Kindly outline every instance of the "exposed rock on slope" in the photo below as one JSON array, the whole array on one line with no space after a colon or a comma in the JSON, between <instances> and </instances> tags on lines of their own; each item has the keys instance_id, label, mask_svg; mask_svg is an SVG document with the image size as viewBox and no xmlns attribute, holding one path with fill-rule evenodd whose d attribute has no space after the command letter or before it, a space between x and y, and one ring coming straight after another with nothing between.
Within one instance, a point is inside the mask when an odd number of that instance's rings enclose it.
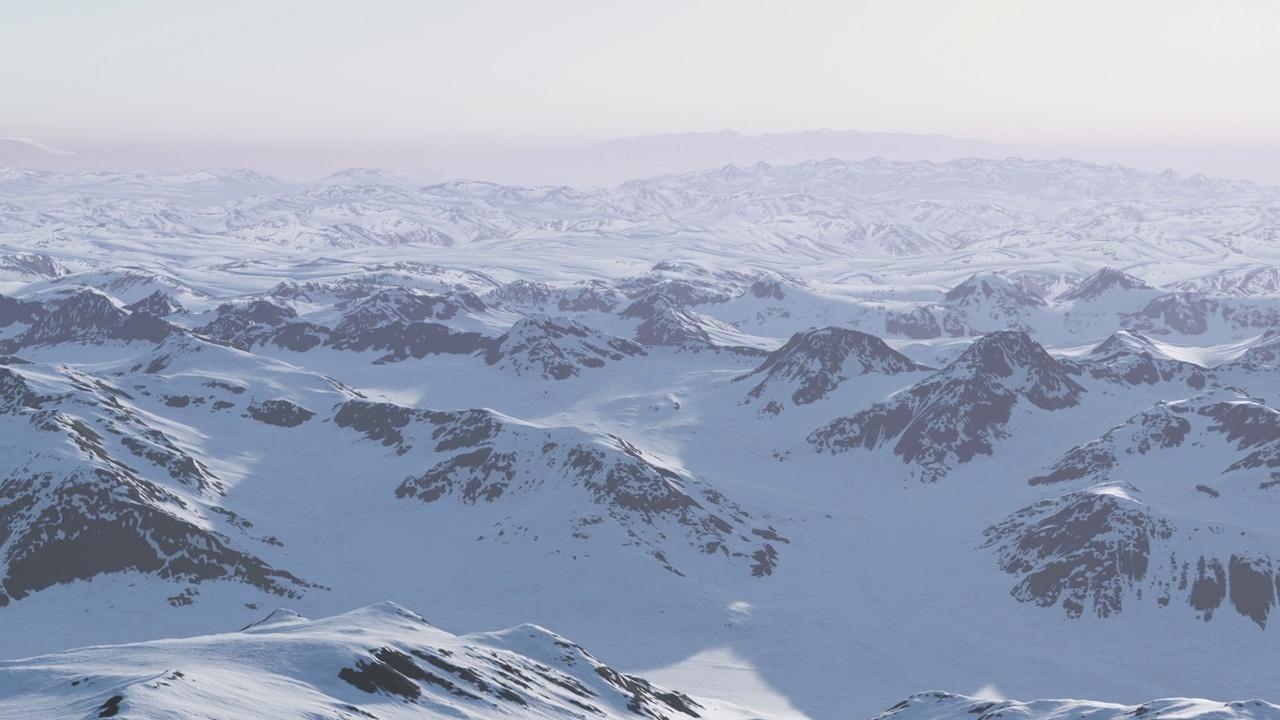
<instances>
[{"instance_id":1,"label":"exposed rock on slope","mask_svg":"<svg viewBox=\"0 0 1280 720\"><path fill-rule=\"evenodd\" d=\"M1119 487L1102 487L1070 494L1029 507L987 530L986 546L997 548L1001 569L1020 578L1011 594L1020 601L1034 603L1042 607L1060 605L1070 618L1088 614L1106 617L1121 611L1124 599L1133 594L1147 576L1155 543L1172 538L1175 527L1166 520L1158 518Z\"/></svg>"},{"instance_id":2,"label":"exposed rock on slope","mask_svg":"<svg viewBox=\"0 0 1280 720\"><path fill-rule=\"evenodd\" d=\"M1135 487L1113 484L1094 487L1031 505L986 530L986 546L995 550L1000 568L1019 579L1011 593L1016 599L1043 607L1061 607L1068 617L1077 618L1086 614L1105 618L1120 613L1127 603L1146 602L1161 608L1188 607L1202 620L1211 621L1219 609L1229 607L1264 629L1280 594L1280 562L1260 547L1266 539L1250 533L1227 533L1234 528L1164 514L1138 500Z\"/></svg>"},{"instance_id":3,"label":"exposed rock on slope","mask_svg":"<svg viewBox=\"0 0 1280 720\"><path fill-rule=\"evenodd\" d=\"M568 318L554 318L543 315L531 315L523 318L491 345L486 355L487 364L511 369L519 375L536 374L547 379L563 380L569 377L578 376L583 368L592 369L604 367L607 363L647 354L639 344L582 325Z\"/></svg>"},{"instance_id":4,"label":"exposed rock on slope","mask_svg":"<svg viewBox=\"0 0 1280 720\"><path fill-rule=\"evenodd\" d=\"M196 333L245 351L269 343L295 350L305 350L320 344L327 335L322 329L299 320L296 310L285 302L274 298L256 298L246 302L225 303L216 308L216 317L206 324L195 329ZM314 342L296 342L309 335L316 337Z\"/></svg>"},{"instance_id":5,"label":"exposed rock on slope","mask_svg":"<svg viewBox=\"0 0 1280 720\"><path fill-rule=\"evenodd\" d=\"M1134 331L1123 330L1113 334L1093 349L1080 365L1095 378L1109 380L1131 385L1166 383L1176 382L1196 390L1204 388L1213 378L1214 373L1198 365L1169 357L1150 339Z\"/></svg>"},{"instance_id":6,"label":"exposed rock on slope","mask_svg":"<svg viewBox=\"0 0 1280 720\"><path fill-rule=\"evenodd\" d=\"M1127 720L1138 718L1145 720L1280 720L1280 706L1258 700L1239 701L1223 703L1196 699L1162 699L1131 706L1075 700L1040 700L1028 702L983 699L937 692L915 694L877 716L872 720L969 720L988 718L1002 718L1008 720Z\"/></svg>"},{"instance_id":7,"label":"exposed rock on slope","mask_svg":"<svg viewBox=\"0 0 1280 720\"><path fill-rule=\"evenodd\" d=\"M713 332L737 334L735 329L708 317L683 308L664 295L655 293L634 302L620 313L618 317L641 320L634 335L635 341L643 345L672 347L694 351L719 348L750 355L765 355L763 351L748 347L718 344L712 337Z\"/></svg>"},{"instance_id":8,"label":"exposed rock on slope","mask_svg":"<svg viewBox=\"0 0 1280 720\"><path fill-rule=\"evenodd\" d=\"M944 294L943 302L949 318L943 324L964 325L964 335L972 335L1001 330L1014 330L1029 332L1033 330L1038 316L1047 309L1046 301L1004 276L994 273L978 273ZM949 330L950 335L961 334Z\"/></svg>"},{"instance_id":9,"label":"exposed rock on slope","mask_svg":"<svg viewBox=\"0 0 1280 720\"><path fill-rule=\"evenodd\" d=\"M682 308L662 294L652 294L635 302L619 313L619 317L637 319L641 321L635 333L635 340L641 344L653 346L675 346L691 348L709 347L712 343L710 336L697 315Z\"/></svg>"},{"instance_id":10,"label":"exposed rock on slope","mask_svg":"<svg viewBox=\"0 0 1280 720\"><path fill-rule=\"evenodd\" d=\"M333 421L412 458L429 453L433 464L424 472L407 477L395 492L398 497L431 503L446 500L471 505L492 503L510 508L513 518L526 517L532 498L557 509L524 520L543 529L541 534L584 539L604 532L624 543L640 545L671 571L679 573L677 552L716 555L749 567L753 575L770 575L777 561L776 543L787 542L768 527L759 527L743 509L688 474L664 465L620 438L573 428L544 429L518 422L485 410L454 412L419 411L383 403L350 400L339 408ZM503 522L507 532L517 531L517 521ZM599 527L608 517L610 526Z\"/></svg>"},{"instance_id":11,"label":"exposed rock on slope","mask_svg":"<svg viewBox=\"0 0 1280 720\"><path fill-rule=\"evenodd\" d=\"M489 308L474 294L467 292L439 295L403 288L393 288L380 291L366 298L338 303L335 307L342 312L342 319L333 329L338 335L349 336L395 322L409 323L428 321L449 321L467 313L483 312Z\"/></svg>"},{"instance_id":12,"label":"exposed rock on slope","mask_svg":"<svg viewBox=\"0 0 1280 720\"><path fill-rule=\"evenodd\" d=\"M1134 474L1134 466L1148 460L1155 461L1166 451L1185 446L1199 448L1197 455L1234 487L1252 487L1264 489L1280 483L1280 412L1257 399L1230 389L1209 390L1188 400L1159 403L1109 431L1099 438L1072 449L1055 462L1046 474L1030 479L1032 485L1081 480L1099 482ZM1254 480L1246 485L1242 482L1247 476Z\"/></svg>"},{"instance_id":13,"label":"exposed rock on slope","mask_svg":"<svg viewBox=\"0 0 1280 720\"><path fill-rule=\"evenodd\" d=\"M265 710L272 718L383 718L389 720L449 716L463 719L595 717L604 719L647 718L658 720L756 717L734 707L654 686L644 678L623 674L600 662L582 647L540 627L530 624L495 633L455 636L431 626L425 619L390 602L313 622L282 609L236 633L75 650L0 666L0 714L47 717L206 717L224 719L262 716Z\"/></svg>"},{"instance_id":14,"label":"exposed rock on slope","mask_svg":"<svg viewBox=\"0 0 1280 720\"><path fill-rule=\"evenodd\" d=\"M1198 294L1186 292L1169 294L1155 298L1140 310L1123 318L1130 329L1153 334L1179 334L1189 336L1201 335L1208 331L1211 317L1218 309L1218 304Z\"/></svg>"},{"instance_id":15,"label":"exposed rock on slope","mask_svg":"<svg viewBox=\"0 0 1280 720\"><path fill-rule=\"evenodd\" d=\"M1263 366L1275 366L1280 364L1280 326L1272 326L1248 346L1244 353L1235 359L1233 363Z\"/></svg>"},{"instance_id":16,"label":"exposed rock on slope","mask_svg":"<svg viewBox=\"0 0 1280 720\"><path fill-rule=\"evenodd\" d=\"M1162 608L1174 603L1192 608L1206 621L1228 601L1236 611L1264 628L1280 593L1276 547L1265 535L1232 526L1237 519L1248 527L1247 512L1280 478L1280 412L1242 394L1216 389L1185 401L1156 405L1095 440L1071 450L1051 466L1046 474L1030 479L1030 485L1093 485L1028 507L986 531L989 546L997 548L1002 569L1020 578L1013 597L1047 607L1059 604L1071 617L1090 614L1105 617L1119 612L1126 601L1155 600ZM1168 467L1184 468L1181 474L1169 474Z\"/></svg>"},{"instance_id":17,"label":"exposed rock on slope","mask_svg":"<svg viewBox=\"0 0 1280 720\"><path fill-rule=\"evenodd\" d=\"M1060 301L1095 301L1117 292L1140 290L1150 291L1154 289L1140 279L1128 274L1110 267L1104 267L1083 280L1080 284L1070 290L1059 295L1056 299Z\"/></svg>"},{"instance_id":18,"label":"exposed rock on slope","mask_svg":"<svg viewBox=\"0 0 1280 720\"><path fill-rule=\"evenodd\" d=\"M826 327L795 334L783 347L769 354L763 364L748 374L734 378L735 382L761 377L759 381L747 394L744 403L756 400L765 402L766 412L776 414L784 408L787 400L796 405L806 405L823 399L850 378L870 374L892 375L928 369L889 347L880 338L857 331L838 327Z\"/></svg>"},{"instance_id":19,"label":"exposed rock on slope","mask_svg":"<svg viewBox=\"0 0 1280 720\"><path fill-rule=\"evenodd\" d=\"M1009 436L1008 426L1014 407L1024 402L1041 411L1052 411L1077 405L1084 389L1039 345L1021 332L998 332L976 340L964 353L947 367L888 400L873 405L853 416L840 418L808 435L808 440L818 451L838 453L858 448L875 449L892 444L892 453L914 468L914 472L921 480L934 481L946 475L956 464L967 463L978 455L992 455L997 442Z\"/></svg>"},{"instance_id":20,"label":"exposed rock on slope","mask_svg":"<svg viewBox=\"0 0 1280 720\"><path fill-rule=\"evenodd\" d=\"M31 323L23 332L10 340L0 341L0 352L12 353L26 347L55 345L65 343L102 344L109 341L158 343L179 330L162 319L144 311L130 313L120 307L108 295L92 290L81 290L39 311L25 303L10 309L19 323L30 318Z\"/></svg>"},{"instance_id":21,"label":"exposed rock on slope","mask_svg":"<svg viewBox=\"0 0 1280 720\"><path fill-rule=\"evenodd\" d=\"M472 354L489 348L491 339L479 333L460 331L446 325L421 319L438 315L455 317L461 304L418 293L406 295L376 296L366 304L356 304L334 329L301 320L294 309L280 300L261 298L244 303L229 303L219 306L215 319L194 331L247 352L268 345L295 352L305 352L321 346L352 352L380 351L385 353L375 363L394 362L440 354Z\"/></svg>"},{"instance_id":22,"label":"exposed rock on slope","mask_svg":"<svg viewBox=\"0 0 1280 720\"><path fill-rule=\"evenodd\" d=\"M238 546L229 534L213 529L222 522L209 514L222 485L206 466L176 445L166 434L147 425L129 404L130 395L99 380L76 374L53 374L36 366L19 370L0 367L0 426L4 427L0 497L0 606L54 585L125 571L152 573L164 579L194 583L218 579L236 580L279 595L295 595L305 584L288 573L274 569ZM243 526L227 526L227 532L239 534Z\"/></svg>"}]
</instances>

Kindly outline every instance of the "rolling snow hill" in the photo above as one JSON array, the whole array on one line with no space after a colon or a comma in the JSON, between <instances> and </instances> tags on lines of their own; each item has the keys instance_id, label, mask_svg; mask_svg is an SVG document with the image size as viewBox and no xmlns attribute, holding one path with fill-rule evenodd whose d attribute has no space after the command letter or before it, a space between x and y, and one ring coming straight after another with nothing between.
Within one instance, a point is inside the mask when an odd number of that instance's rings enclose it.
<instances>
[{"instance_id":1,"label":"rolling snow hill","mask_svg":"<svg viewBox=\"0 0 1280 720\"><path fill-rule=\"evenodd\" d=\"M182 714L220 694L231 709L268 697L299 716L595 716L820 718L1026 716L1274 717L1274 706L1149 698L1266 697L1273 692L1280 582L1280 537L1275 528L1280 460L1276 188L1073 162L965 159L944 162L836 161L721 167L597 188L521 187L361 169L298 185L235 170L181 174L0 172L0 657L0 706L36 717ZM1018 703L916 692L936 686L973 694L992 684L1012 697L1082 699ZM347 614L390 597L424 611L445 633L390 605ZM610 659L608 669L567 641L523 624L556 628ZM234 634L282 603L321 621L282 615Z\"/></svg>"}]
</instances>

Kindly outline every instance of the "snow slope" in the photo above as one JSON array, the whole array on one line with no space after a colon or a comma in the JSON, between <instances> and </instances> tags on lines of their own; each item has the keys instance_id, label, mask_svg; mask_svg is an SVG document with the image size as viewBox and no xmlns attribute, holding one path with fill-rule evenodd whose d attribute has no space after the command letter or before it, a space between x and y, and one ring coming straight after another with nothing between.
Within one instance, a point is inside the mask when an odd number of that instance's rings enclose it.
<instances>
[{"instance_id":1,"label":"snow slope","mask_svg":"<svg viewBox=\"0 0 1280 720\"><path fill-rule=\"evenodd\" d=\"M1274 530L1280 304L1270 273L1280 190L1249 184L1063 161L825 162L771 168L761 164L630 181L609 190L437 181L370 170L341 173L317 183L285 184L249 172L59 174L0 170L0 656L46 655L82 645L150 642L207 657L245 703L256 693L280 692L301 710L384 716L412 707L402 696L366 692L336 675L390 678L417 702L520 717L493 695L444 678L484 703L393 667L422 646L363 616L295 625L328 629L299 651L237 649L253 632L226 640L160 640L224 632L284 603L312 617L328 617L390 598L425 611L450 637L526 623L555 628L610 658L612 668L680 689L713 714L750 706L763 717L871 717L923 688L975 693L990 684L1017 698L1083 698L1135 710L1152 697L1268 697L1279 647L1272 613L1280 602L1280 535ZM42 661L60 678L20 661L0 702L34 703L46 716L96 714L115 693L122 716L182 706L185 686L203 671L173 658L110 667L128 652L82 650ZM591 664L562 669L598 696L592 701L540 683L529 707L565 711L569 698L622 713L628 702ZM980 713L1110 713L1116 706L1080 701L993 707ZM922 695L893 712L965 713L969 699L924 702ZM313 671L264 666L312 651L339 663ZM1175 701L1146 712L1255 711ZM246 656L264 670L249 677L230 667Z\"/></svg>"}]
</instances>

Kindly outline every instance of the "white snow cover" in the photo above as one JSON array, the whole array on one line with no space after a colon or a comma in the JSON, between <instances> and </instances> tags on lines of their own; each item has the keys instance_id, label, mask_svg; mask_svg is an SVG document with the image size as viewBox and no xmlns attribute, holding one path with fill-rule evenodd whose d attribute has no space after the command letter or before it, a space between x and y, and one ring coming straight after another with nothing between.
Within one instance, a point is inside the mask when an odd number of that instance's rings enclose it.
<instances>
[{"instance_id":1,"label":"white snow cover","mask_svg":"<svg viewBox=\"0 0 1280 720\"><path fill-rule=\"evenodd\" d=\"M249 172L63 174L0 169L0 658L0 714L6 717L187 716L221 698L228 718L246 716L268 701L283 716L396 716L555 717L557 713L635 714L585 655L566 666L549 631L520 629L528 622L581 642L619 671L689 695L702 717L869 718L911 697L886 717L1274 717L1274 706L1151 698L1275 699L1280 597L1280 379L1275 327L1280 327L1280 188L1060 160L871 161L725 167L598 188L520 187L355 169L309 184L286 184ZM587 700L547 677L509 687L530 702L518 708L409 650L449 649L488 674L494 652L529 674L535 661L597 691ZM403 672L419 693L368 692L338 676L400 662L391 647L480 701ZM916 692L932 688L982 696L987 686L1027 704ZM282 616L235 634L281 604L317 621ZM431 619L381 604L388 597Z\"/></svg>"},{"instance_id":2,"label":"white snow cover","mask_svg":"<svg viewBox=\"0 0 1280 720\"><path fill-rule=\"evenodd\" d=\"M389 601L315 622L283 608L236 632L125 645L94 647L19 661L0 662L0 715L15 720L64 717L201 718L233 720L250 717L293 718L403 718L446 717L470 719L595 717L602 718L664 717L748 718L756 715L722 702L699 699L651 685L646 680L618 673L575 644L536 625L523 625L500 632L458 636L439 630L415 614Z\"/></svg>"}]
</instances>

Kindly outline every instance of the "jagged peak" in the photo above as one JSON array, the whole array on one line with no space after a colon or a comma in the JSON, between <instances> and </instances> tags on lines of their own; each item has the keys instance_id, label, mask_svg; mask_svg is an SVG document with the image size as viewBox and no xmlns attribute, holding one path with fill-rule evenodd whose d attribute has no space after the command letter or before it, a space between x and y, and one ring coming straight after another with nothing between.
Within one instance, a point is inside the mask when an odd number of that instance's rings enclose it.
<instances>
[{"instance_id":1,"label":"jagged peak","mask_svg":"<svg viewBox=\"0 0 1280 720\"><path fill-rule=\"evenodd\" d=\"M1079 285L1059 295L1056 299L1060 301L1093 300L1116 290L1153 290L1154 288L1141 279L1111 267L1107 266L1102 268L1083 280Z\"/></svg>"},{"instance_id":2,"label":"jagged peak","mask_svg":"<svg viewBox=\"0 0 1280 720\"><path fill-rule=\"evenodd\" d=\"M1017 368L1061 371L1059 364L1041 345L1033 340L1027 333L1019 331L998 331L978 338L955 360L943 370L944 373L962 371L990 373L1006 378Z\"/></svg>"},{"instance_id":3,"label":"jagged peak","mask_svg":"<svg viewBox=\"0 0 1280 720\"><path fill-rule=\"evenodd\" d=\"M1151 339L1137 331L1125 329L1111 334L1108 338L1093 348L1088 355L1092 357L1105 356L1109 357L1125 353L1146 353L1156 357L1168 358L1165 352Z\"/></svg>"},{"instance_id":4,"label":"jagged peak","mask_svg":"<svg viewBox=\"0 0 1280 720\"><path fill-rule=\"evenodd\" d=\"M283 626L310 622L309 619L288 608L277 608L262 619L254 622L239 631L243 633L264 632L272 632Z\"/></svg>"},{"instance_id":5,"label":"jagged peak","mask_svg":"<svg viewBox=\"0 0 1280 720\"><path fill-rule=\"evenodd\" d=\"M921 370L927 368L890 347L879 337L853 329L834 326L826 326L794 334L784 346L772 352L761 366L754 372L765 371L790 359L804 359L819 360L825 363L842 364L849 359L856 359L862 363L864 372L872 371L873 365L879 361L886 361L903 370Z\"/></svg>"},{"instance_id":6,"label":"jagged peak","mask_svg":"<svg viewBox=\"0 0 1280 720\"><path fill-rule=\"evenodd\" d=\"M1198 393L1192 397L1167 403L1171 407L1192 408L1198 408L1224 404L1244 404L1268 407L1263 399L1251 395L1244 390L1234 386L1215 386Z\"/></svg>"},{"instance_id":7,"label":"jagged peak","mask_svg":"<svg viewBox=\"0 0 1280 720\"><path fill-rule=\"evenodd\" d=\"M944 294L944 302L953 305L965 305L992 300L1005 299L1023 307L1041 307L1046 305L1044 300L1002 274L990 272L976 273Z\"/></svg>"}]
</instances>

